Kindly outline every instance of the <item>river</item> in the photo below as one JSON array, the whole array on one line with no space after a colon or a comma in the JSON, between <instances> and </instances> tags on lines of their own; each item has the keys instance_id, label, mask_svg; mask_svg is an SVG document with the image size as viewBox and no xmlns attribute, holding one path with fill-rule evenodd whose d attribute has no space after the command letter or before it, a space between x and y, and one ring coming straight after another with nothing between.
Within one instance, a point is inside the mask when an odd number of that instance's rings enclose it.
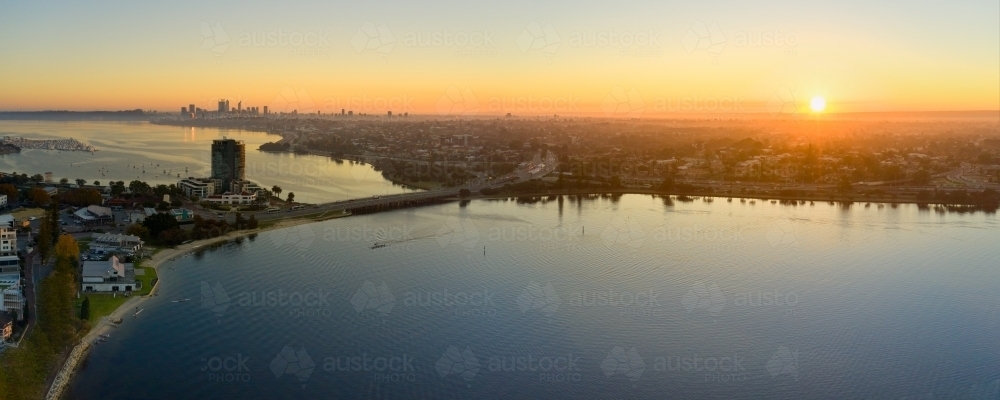
<instances>
[{"instance_id":1,"label":"river","mask_svg":"<svg viewBox=\"0 0 1000 400\"><path fill-rule=\"evenodd\" d=\"M581 199L564 197L535 202L479 200L350 217L266 232L253 238L207 249L161 266L159 296L146 301L140 318L128 317L107 342L95 347L70 386L70 398L599 398L997 398L1000 389L1000 251L995 244L1000 224L995 213L938 213L912 205L833 205L826 203L790 205L722 199L681 202L643 195Z\"/></svg>"},{"instance_id":2,"label":"river","mask_svg":"<svg viewBox=\"0 0 1000 400\"><path fill-rule=\"evenodd\" d=\"M407 192L408 190L385 179L369 165L340 162L321 156L261 152L256 149L260 144L280 140L280 136L248 131L156 125L144 122L44 121L0 120L0 136L11 136L39 139L73 138L100 148L97 152L22 149L21 154L0 155L0 170L31 175L51 172L54 182L66 177L71 183L80 178L92 183L99 180L103 185L112 180L129 182L138 179L154 185L175 183L184 177L207 177L210 173L210 148L213 140L227 138L242 140L246 145L246 178L265 188L281 186L283 197L293 191L298 202L318 203Z\"/></svg>"}]
</instances>

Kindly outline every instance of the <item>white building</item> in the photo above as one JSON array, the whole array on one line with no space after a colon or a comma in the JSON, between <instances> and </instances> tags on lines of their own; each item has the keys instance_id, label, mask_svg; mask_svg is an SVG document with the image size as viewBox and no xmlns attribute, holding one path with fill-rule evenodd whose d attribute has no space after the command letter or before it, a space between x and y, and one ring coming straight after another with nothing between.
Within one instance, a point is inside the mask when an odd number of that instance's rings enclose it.
<instances>
[{"instance_id":1,"label":"white building","mask_svg":"<svg viewBox=\"0 0 1000 400\"><path fill-rule=\"evenodd\" d=\"M91 205L86 208L82 208L74 212L74 217L80 222L87 225L102 224L107 224L112 223L114 219L111 208L99 206Z\"/></svg>"},{"instance_id":2,"label":"white building","mask_svg":"<svg viewBox=\"0 0 1000 400\"><path fill-rule=\"evenodd\" d=\"M25 301L20 283L20 278L12 279L0 279L0 296L3 296L0 300L0 313L5 312L15 313L19 321L24 319L23 313Z\"/></svg>"},{"instance_id":3,"label":"white building","mask_svg":"<svg viewBox=\"0 0 1000 400\"><path fill-rule=\"evenodd\" d=\"M189 197L196 196L203 198L215 194L221 185L221 180L209 178L197 178L189 177L178 182L177 186Z\"/></svg>"},{"instance_id":4,"label":"white building","mask_svg":"<svg viewBox=\"0 0 1000 400\"><path fill-rule=\"evenodd\" d=\"M90 248L92 252L100 250L105 252L116 251L135 253L141 250L144 243L138 236L119 234L107 234L93 233Z\"/></svg>"},{"instance_id":5,"label":"white building","mask_svg":"<svg viewBox=\"0 0 1000 400\"><path fill-rule=\"evenodd\" d=\"M9 279L13 279L18 283L20 278L20 267L19 258L17 255L17 235L13 216L9 215L0 215L0 280Z\"/></svg>"},{"instance_id":6,"label":"white building","mask_svg":"<svg viewBox=\"0 0 1000 400\"><path fill-rule=\"evenodd\" d=\"M3 208L7 207L8 203L8 199L6 194L0 194L0 208Z\"/></svg>"},{"instance_id":7,"label":"white building","mask_svg":"<svg viewBox=\"0 0 1000 400\"><path fill-rule=\"evenodd\" d=\"M82 288L84 292L129 292L138 289L138 284L135 280L134 265L121 263L116 256L112 256L109 260L103 261L85 261L83 265L82 278Z\"/></svg>"},{"instance_id":8,"label":"white building","mask_svg":"<svg viewBox=\"0 0 1000 400\"><path fill-rule=\"evenodd\" d=\"M215 195L209 196L204 200L217 204L246 205L253 204L257 198L257 192L251 192L231 193L227 192L220 195Z\"/></svg>"}]
</instances>

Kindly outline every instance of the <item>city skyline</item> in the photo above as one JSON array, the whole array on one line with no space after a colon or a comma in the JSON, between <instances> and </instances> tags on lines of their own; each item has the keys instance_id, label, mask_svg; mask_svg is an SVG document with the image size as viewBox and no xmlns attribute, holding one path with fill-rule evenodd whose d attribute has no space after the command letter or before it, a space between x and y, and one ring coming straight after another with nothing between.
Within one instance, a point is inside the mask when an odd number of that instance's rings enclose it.
<instances>
[{"instance_id":1,"label":"city skyline","mask_svg":"<svg viewBox=\"0 0 1000 400\"><path fill-rule=\"evenodd\" d=\"M193 101L202 109L215 109L219 98L270 109L271 113L338 113L342 108L365 114L458 115L551 115L654 118L682 114L766 113L777 101L807 108L812 98L826 98L828 113L855 112L1000 110L1000 37L997 4L980 0L962 4L912 4L902 11L887 5L837 4L790 4L772 1L759 4L664 5L633 3L622 6L512 3L500 5L314 4L231 6L178 2L167 5L83 5L60 3L51 9L32 4L14 4L1 20L0 34L20 39L0 44L0 52L23 55L9 60L3 69L20 79L0 79L2 111L143 109L173 112ZM111 10L127 18L88 23ZM75 74L58 74L68 67Z\"/></svg>"}]
</instances>

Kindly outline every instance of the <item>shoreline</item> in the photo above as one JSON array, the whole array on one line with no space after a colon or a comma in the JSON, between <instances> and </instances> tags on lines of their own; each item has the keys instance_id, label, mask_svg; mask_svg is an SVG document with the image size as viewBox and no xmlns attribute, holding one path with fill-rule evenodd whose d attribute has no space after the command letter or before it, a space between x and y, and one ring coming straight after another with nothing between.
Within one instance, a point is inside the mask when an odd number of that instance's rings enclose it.
<instances>
[{"instance_id":1,"label":"shoreline","mask_svg":"<svg viewBox=\"0 0 1000 400\"><path fill-rule=\"evenodd\" d=\"M343 215L325 219L318 219L306 218L281 220L269 226L252 230L246 230L234 231L222 236L194 241L171 248L165 248L154 256L150 257L149 264L143 266L157 270L158 279L148 295L140 296L134 296L123 303L107 316L103 318L79 339L78 343L70 350L69 355L52 382L46 394L45 399L50 400L56 400L63 397L80 364L89 354L92 342L112 329L110 320L116 318L125 318L120 314L125 310L133 309L144 300L156 296L162 276L159 272L159 268L166 263L186 254L192 253L206 246L272 230L292 227L303 224L322 222L330 219L346 217L352 214Z\"/></svg>"}]
</instances>

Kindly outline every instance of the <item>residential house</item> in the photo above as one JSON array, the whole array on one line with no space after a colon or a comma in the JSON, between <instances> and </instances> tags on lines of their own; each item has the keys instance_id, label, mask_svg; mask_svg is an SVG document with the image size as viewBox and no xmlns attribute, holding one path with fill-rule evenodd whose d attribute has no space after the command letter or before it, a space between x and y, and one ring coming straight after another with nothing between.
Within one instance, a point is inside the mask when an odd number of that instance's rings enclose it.
<instances>
[{"instance_id":1,"label":"residential house","mask_svg":"<svg viewBox=\"0 0 1000 400\"><path fill-rule=\"evenodd\" d=\"M135 279L134 265L130 263L126 264L120 262L116 256L112 256L109 260L99 261L84 261L82 271L82 288L84 292L130 292L137 289L139 284Z\"/></svg>"}]
</instances>

